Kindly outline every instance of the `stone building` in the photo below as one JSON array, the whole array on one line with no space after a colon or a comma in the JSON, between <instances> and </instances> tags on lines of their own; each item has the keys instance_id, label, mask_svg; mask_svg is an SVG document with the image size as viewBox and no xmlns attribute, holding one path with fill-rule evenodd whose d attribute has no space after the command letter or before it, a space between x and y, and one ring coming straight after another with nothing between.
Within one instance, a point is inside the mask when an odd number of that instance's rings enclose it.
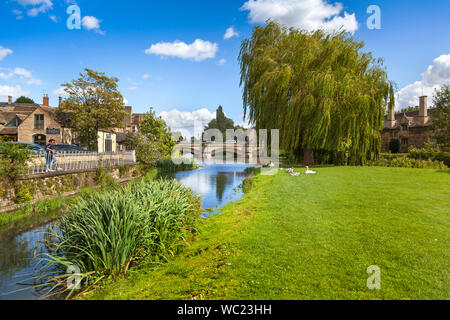
<instances>
[{"instance_id":1,"label":"stone building","mask_svg":"<svg viewBox=\"0 0 450 320\"><path fill-rule=\"evenodd\" d=\"M382 146L381 150L384 154L389 152L389 145L392 140L398 140L400 144L400 153L408 153L409 146L413 146L421 149L428 140L432 139L433 131L431 127L432 123L432 119L428 105L428 96L421 96L418 110L402 113L395 113L392 107L390 113L385 118L382 133Z\"/></svg>"},{"instance_id":2,"label":"stone building","mask_svg":"<svg viewBox=\"0 0 450 320\"><path fill-rule=\"evenodd\" d=\"M0 103L0 136L13 141L32 143L43 145L50 139L55 139L58 144L69 144L73 142L73 137L67 122L62 115L56 115L56 108L49 106L49 99L48 95L44 95L43 101L42 105L36 104L12 103L12 97L8 97L8 103Z\"/></svg>"},{"instance_id":3,"label":"stone building","mask_svg":"<svg viewBox=\"0 0 450 320\"><path fill-rule=\"evenodd\" d=\"M57 144L76 144L76 137L71 129L70 120L70 113L65 112L59 113L56 112L57 108L49 106L49 97L45 93L42 105L38 104L12 103L12 97L8 97L8 102L0 103L0 137L17 142L32 143L44 145L51 139L55 140ZM100 130L98 137L98 152L115 152L119 150L116 141L116 131Z\"/></svg>"}]
</instances>

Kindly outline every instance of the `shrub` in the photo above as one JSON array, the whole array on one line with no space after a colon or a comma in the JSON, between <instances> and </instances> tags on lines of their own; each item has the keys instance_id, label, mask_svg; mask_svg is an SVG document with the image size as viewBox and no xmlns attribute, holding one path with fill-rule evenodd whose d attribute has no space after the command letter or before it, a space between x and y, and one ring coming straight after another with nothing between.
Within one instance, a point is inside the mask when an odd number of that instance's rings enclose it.
<instances>
[{"instance_id":1,"label":"shrub","mask_svg":"<svg viewBox=\"0 0 450 320\"><path fill-rule=\"evenodd\" d=\"M162 180L149 181L145 178L122 189L91 195L81 200L72 208L71 213L63 217L58 224L59 232L55 234L58 244L56 251L52 254L45 254L40 262L48 261L43 270L48 273L57 270L61 273L65 273L66 267L74 265L80 267L82 280L87 287L102 279L112 278L113 280L126 275L130 267L142 262L155 263L166 261L185 245L188 237L196 231L196 225L200 219L201 209L200 198L194 195L190 190L179 184L175 180L169 181ZM56 278L63 283L69 275L62 275Z\"/></svg>"},{"instance_id":2,"label":"shrub","mask_svg":"<svg viewBox=\"0 0 450 320\"><path fill-rule=\"evenodd\" d=\"M181 163L179 164L174 163L172 159L170 158L164 158L166 159L159 160L157 163L156 167L162 171L174 171L189 170L193 170L198 168L199 167L194 158L191 159L187 158L179 158L179 159Z\"/></svg>"},{"instance_id":3,"label":"shrub","mask_svg":"<svg viewBox=\"0 0 450 320\"><path fill-rule=\"evenodd\" d=\"M399 153L400 149L400 143L398 139L392 139L389 144L389 149L392 153L397 154L395 153Z\"/></svg>"},{"instance_id":4,"label":"shrub","mask_svg":"<svg viewBox=\"0 0 450 320\"><path fill-rule=\"evenodd\" d=\"M2 143L0 142L0 175L2 178L2 182L5 187L12 187L17 180L19 175L26 173L27 167L27 163L29 160L31 155L31 151L27 148L25 148L21 145L9 142Z\"/></svg>"},{"instance_id":5,"label":"shrub","mask_svg":"<svg viewBox=\"0 0 450 320\"><path fill-rule=\"evenodd\" d=\"M13 197L13 201L18 204L21 204L29 202L33 199L33 197L30 192L30 191L26 185L22 183L16 183L14 187L15 191L15 196Z\"/></svg>"}]
</instances>

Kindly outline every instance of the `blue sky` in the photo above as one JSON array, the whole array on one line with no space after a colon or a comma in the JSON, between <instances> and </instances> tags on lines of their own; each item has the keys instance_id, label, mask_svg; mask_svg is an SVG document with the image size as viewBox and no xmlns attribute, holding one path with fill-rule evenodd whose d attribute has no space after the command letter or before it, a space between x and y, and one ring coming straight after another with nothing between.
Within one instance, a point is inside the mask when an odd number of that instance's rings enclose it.
<instances>
[{"instance_id":1,"label":"blue sky","mask_svg":"<svg viewBox=\"0 0 450 320\"><path fill-rule=\"evenodd\" d=\"M49 93L51 106L57 104L57 91L63 82L72 80L86 67L105 72L120 79L120 90L135 112L147 112L151 106L174 126L196 118L205 121L211 118L218 105L222 105L228 116L240 122L243 111L237 59L241 41L250 36L253 26L270 17L282 23L305 28L315 28L318 24L327 27L341 21L353 32L356 38L365 41L367 50L373 52L374 56L384 58L390 78L398 84L399 108L411 104L423 92L428 95L435 88L450 80L450 1L344 0L340 1L310 0L186 0L171 1L155 0L144 1L44 0L5 0L0 5L0 102L9 94L17 95L23 93L41 103L43 93ZM83 20L81 30L69 30L66 25L67 7L75 2L80 7ZM381 30L369 30L366 25L367 9L371 5L378 5L381 10ZM231 26L234 30L228 40L223 37Z\"/></svg>"}]
</instances>

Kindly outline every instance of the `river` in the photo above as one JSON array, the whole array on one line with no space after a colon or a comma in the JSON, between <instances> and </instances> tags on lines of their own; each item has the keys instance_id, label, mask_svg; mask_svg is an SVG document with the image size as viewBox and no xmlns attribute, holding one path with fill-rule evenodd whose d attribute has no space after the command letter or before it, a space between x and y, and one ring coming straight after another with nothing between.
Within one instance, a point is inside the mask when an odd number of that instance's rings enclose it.
<instances>
[{"instance_id":1,"label":"river","mask_svg":"<svg viewBox=\"0 0 450 320\"><path fill-rule=\"evenodd\" d=\"M38 259L34 258L35 254L45 253L47 249L42 243L46 232L51 226L44 226L25 233L9 240L0 243L0 300L33 300L40 299L42 295L31 286L36 285L31 278L37 274L36 265ZM223 164L203 163L200 169L191 171L183 171L167 174L161 174L160 177L165 178L174 178L182 184L190 188L196 193L202 196L202 206L206 211L204 215L205 218L220 212L220 208L231 202L240 200L243 194L240 186L246 177L245 169L253 165L235 163L233 164Z\"/></svg>"}]
</instances>

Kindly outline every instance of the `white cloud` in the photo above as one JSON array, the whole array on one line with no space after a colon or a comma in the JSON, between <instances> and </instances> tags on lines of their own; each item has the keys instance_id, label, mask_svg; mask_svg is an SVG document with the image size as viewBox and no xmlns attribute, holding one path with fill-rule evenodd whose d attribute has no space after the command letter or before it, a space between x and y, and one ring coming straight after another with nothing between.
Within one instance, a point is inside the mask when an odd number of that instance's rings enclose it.
<instances>
[{"instance_id":1,"label":"white cloud","mask_svg":"<svg viewBox=\"0 0 450 320\"><path fill-rule=\"evenodd\" d=\"M57 21L57 17L54 15L49 15L49 18L56 23Z\"/></svg>"},{"instance_id":2,"label":"white cloud","mask_svg":"<svg viewBox=\"0 0 450 320\"><path fill-rule=\"evenodd\" d=\"M130 104L129 103L129 101L125 98L123 98L123 103L126 105Z\"/></svg>"},{"instance_id":3,"label":"white cloud","mask_svg":"<svg viewBox=\"0 0 450 320\"><path fill-rule=\"evenodd\" d=\"M223 58L221 59L217 62L218 67L219 66L221 66L225 65L226 61L227 60Z\"/></svg>"},{"instance_id":4,"label":"white cloud","mask_svg":"<svg viewBox=\"0 0 450 320\"><path fill-rule=\"evenodd\" d=\"M340 3L331 4L324 0L248 0L240 9L249 12L249 18L252 23L263 23L270 19L287 26L312 31L321 28L327 32L331 32L340 28L353 33L358 29L358 25L355 14L350 14L344 11L344 15L342 17L343 5Z\"/></svg>"},{"instance_id":5,"label":"white cloud","mask_svg":"<svg viewBox=\"0 0 450 320\"><path fill-rule=\"evenodd\" d=\"M6 97L10 96L15 97L25 96L29 94L29 91L24 90L19 86L18 85L14 87L8 86L5 85L5 86L0 85L0 97Z\"/></svg>"},{"instance_id":6,"label":"white cloud","mask_svg":"<svg viewBox=\"0 0 450 320\"><path fill-rule=\"evenodd\" d=\"M189 139L193 136L198 137L201 133L206 125L213 119L217 116L215 112L210 112L208 109L204 108L191 112L182 112L175 109L169 112L162 112L159 116L163 117L162 118L172 130L172 132L181 132L182 136Z\"/></svg>"},{"instance_id":7,"label":"white cloud","mask_svg":"<svg viewBox=\"0 0 450 320\"><path fill-rule=\"evenodd\" d=\"M12 54L14 52L11 49L5 48L1 46L0 47L0 61L2 60L8 55Z\"/></svg>"},{"instance_id":8,"label":"white cloud","mask_svg":"<svg viewBox=\"0 0 450 320\"><path fill-rule=\"evenodd\" d=\"M431 98L434 94L435 89L439 90L444 84L450 84L450 54L442 55L434 60L433 62L422 75L422 79L404 87L397 93L396 106L396 110L400 110L409 106L417 106L419 102L419 96L426 95Z\"/></svg>"},{"instance_id":9,"label":"white cloud","mask_svg":"<svg viewBox=\"0 0 450 320\"><path fill-rule=\"evenodd\" d=\"M61 87L53 91L53 95L56 96L66 97L69 95L64 91L65 87Z\"/></svg>"},{"instance_id":10,"label":"white cloud","mask_svg":"<svg viewBox=\"0 0 450 320\"><path fill-rule=\"evenodd\" d=\"M144 79L149 79L151 76L149 74L145 74L141 77Z\"/></svg>"},{"instance_id":11,"label":"white cloud","mask_svg":"<svg viewBox=\"0 0 450 320\"><path fill-rule=\"evenodd\" d=\"M93 30L98 33L102 35L106 33L100 29L100 24L102 21L93 16L84 16L81 22L84 28L85 28L88 30Z\"/></svg>"},{"instance_id":12,"label":"white cloud","mask_svg":"<svg viewBox=\"0 0 450 320\"><path fill-rule=\"evenodd\" d=\"M233 26L229 27L226 31L225 36L224 34L224 39L227 40L233 37L239 37L239 33L236 31L235 31Z\"/></svg>"},{"instance_id":13,"label":"white cloud","mask_svg":"<svg viewBox=\"0 0 450 320\"><path fill-rule=\"evenodd\" d=\"M21 80L24 80L27 84L34 85L40 85L42 84L42 80L34 78L31 72L30 71L23 68L15 68L15 69L11 71L11 69L8 73L2 72L0 72L0 79L8 80L16 76L17 77ZM4 69L7 70L9 69Z\"/></svg>"},{"instance_id":14,"label":"white cloud","mask_svg":"<svg viewBox=\"0 0 450 320\"><path fill-rule=\"evenodd\" d=\"M137 90L137 87L135 86L130 87L126 88L126 90L131 90L132 91Z\"/></svg>"},{"instance_id":15,"label":"white cloud","mask_svg":"<svg viewBox=\"0 0 450 320\"><path fill-rule=\"evenodd\" d=\"M199 62L211 58L215 58L216 54L218 50L218 44L209 42L198 39L191 44L187 44L178 40L172 43L166 42L162 42L152 45L149 49L145 50L145 54L153 54L168 57L177 57L183 59L189 59L194 60Z\"/></svg>"},{"instance_id":16,"label":"white cloud","mask_svg":"<svg viewBox=\"0 0 450 320\"><path fill-rule=\"evenodd\" d=\"M53 4L51 0L16 0L16 3L17 2L24 7L33 7L29 9L28 8L27 15L34 17L38 16L40 13L44 13L48 11L49 10L53 9ZM20 10L14 10L18 12ZM13 13L17 15L17 13L13 12Z\"/></svg>"}]
</instances>

